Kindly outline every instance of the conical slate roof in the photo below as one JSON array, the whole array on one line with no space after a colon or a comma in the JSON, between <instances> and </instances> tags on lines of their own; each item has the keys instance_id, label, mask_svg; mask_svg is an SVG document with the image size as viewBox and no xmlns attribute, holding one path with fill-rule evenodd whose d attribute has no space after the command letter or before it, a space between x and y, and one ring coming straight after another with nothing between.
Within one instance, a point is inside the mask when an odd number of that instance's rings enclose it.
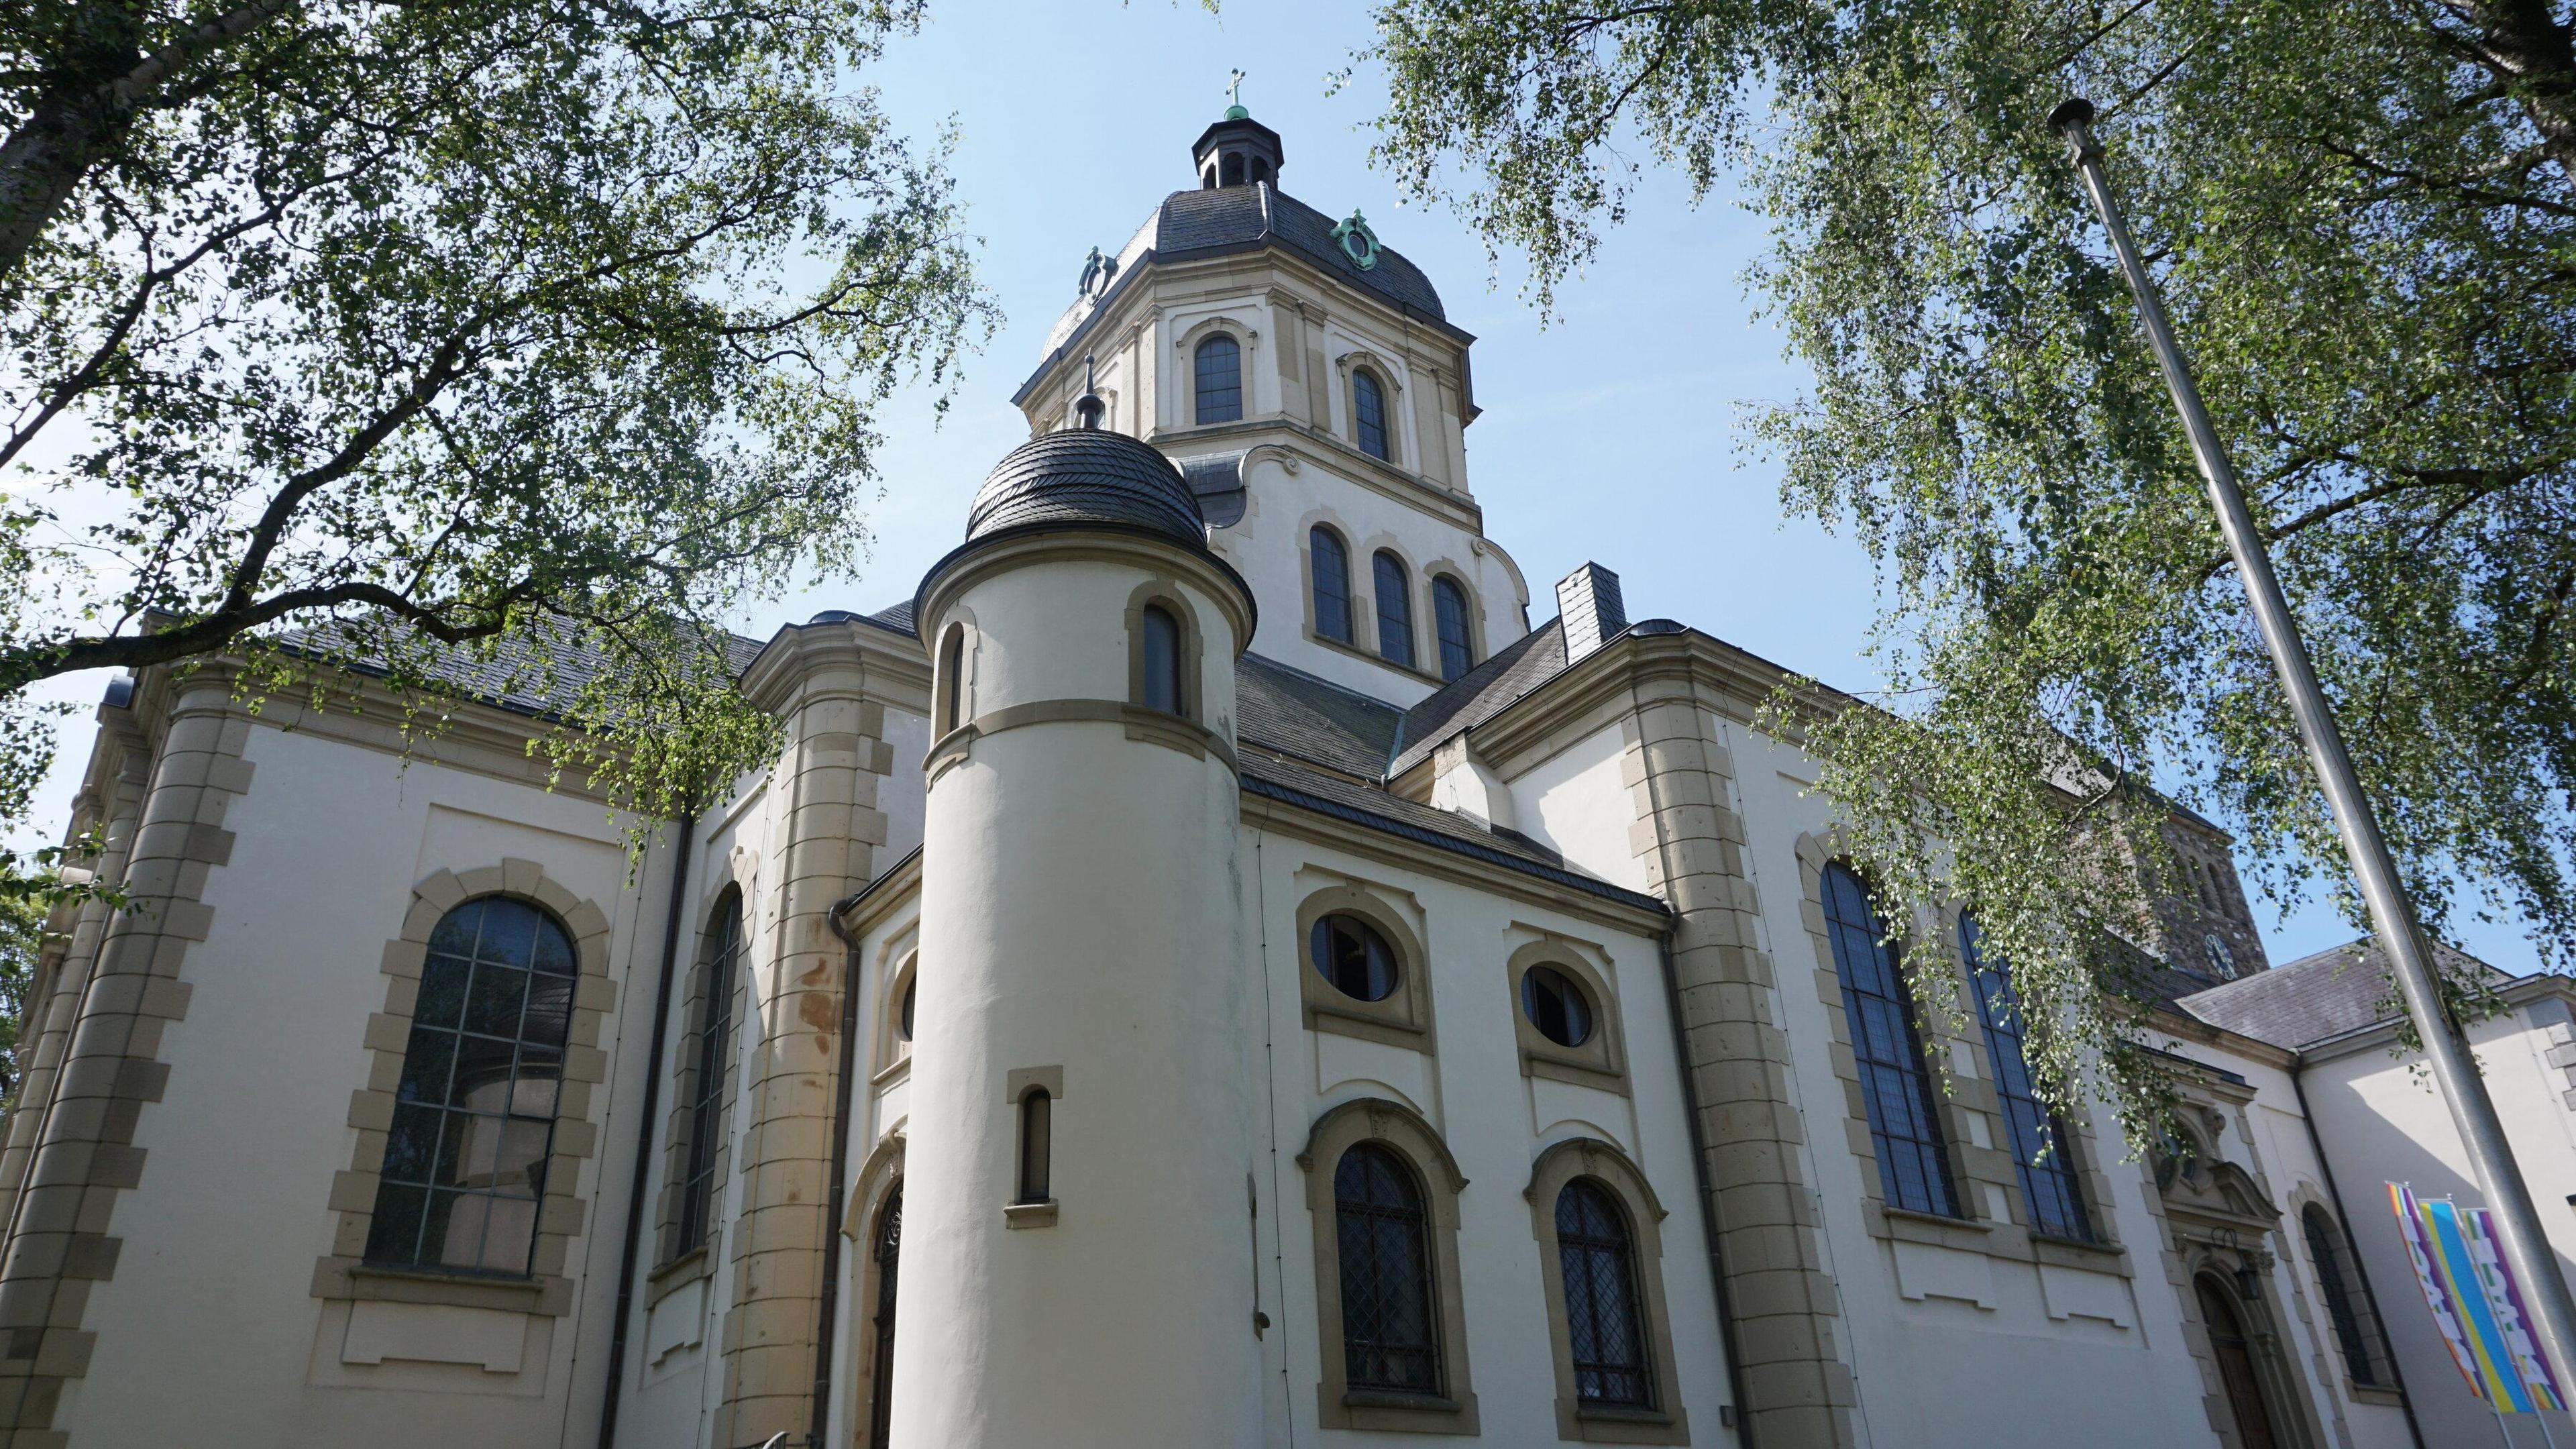
<instances>
[{"instance_id":1,"label":"conical slate roof","mask_svg":"<svg viewBox=\"0 0 2576 1449\"><path fill-rule=\"evenodd\" d=\"M1106 430L1075 428L1046 433L1012 450L994 469L972 503L965 540L970 544L999 533L1035 527L1100 527L1157 534L1197 549L1205 546L1205 523L1200 507L1179 469L1158 450L1132 437Z\"/></svg>"}]
</instances>

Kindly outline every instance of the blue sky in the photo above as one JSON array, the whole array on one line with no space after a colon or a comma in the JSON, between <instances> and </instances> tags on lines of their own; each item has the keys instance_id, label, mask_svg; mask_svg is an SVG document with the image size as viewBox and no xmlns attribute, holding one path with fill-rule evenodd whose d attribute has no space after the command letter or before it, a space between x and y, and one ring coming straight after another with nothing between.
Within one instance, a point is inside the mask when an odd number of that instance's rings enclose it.
<instances>
[{"instance_id":1,"label":"blue sky","mask_svg":"<svg viewBox=\"0 0 2576 1449\"><path fill-rule=\"evenodd\" d=\"M959 132L952 165L1003 323L936 428L924 394L901 395L885 416L884 495L871 516L878 540L859 578L809 581L738 625L754 635L828 607L872 609L908 596L924 570L960 537L968 501L991 463L1026 435L1008 397L1036 361L1046 328L1069 302L1087 249L1116 250L1166 192L1194 185L1187 145L1222 112L1228 72L1245 69L1244 103L1285 140L1284 189L1334 216L1362 208L1383 240L1421 264L1441 290L1451 320L1479 337L1473 364L1482 417L1468 432L1468 474L1491 534L1519 559L1546 619L1548 584L1588 559L1619 572L1632 617L1671 616L1828 682L1864 689L1875 680L1859 653L1875 604L1870 563L1855 545L1780 514L1774 467L1738 445L1741 408L1795 395L1801 381L1740 278L1769 240L1768 224L1721 196L1694 210L1681 186L1651 174L1589 273L1559 291L1559 315L1545 326L1520 297L1512 258L1491 285L1482 249L1447 215L1398 206L1392 181L1367 167L1367 122L1380 109L1380 77L1363 65L1337 96L1326 83L1371 36L1366 7L1341 0L1227 0L1222 12L1152 0L932 0L929 22L869 74L893 118L925 139L952 116ZM2262 921L2276 962L2350 938L2333 913L2313 903L2285 925ZM77 726L37 814L49 839L58 831L88 738ZM2508 970L2529 971L2537 958L2514 928L2471 929L2467 945ZM58 697L95 700L104 680L70 680Z\"/></svg>"}]
</instances>

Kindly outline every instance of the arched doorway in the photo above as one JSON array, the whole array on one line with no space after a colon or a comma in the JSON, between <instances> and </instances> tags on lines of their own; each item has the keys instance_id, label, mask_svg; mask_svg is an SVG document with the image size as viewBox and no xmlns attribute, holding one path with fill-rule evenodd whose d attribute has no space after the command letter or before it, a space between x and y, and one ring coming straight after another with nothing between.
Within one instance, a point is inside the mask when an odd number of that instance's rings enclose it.
<instances>
[{"instance_id":1,"label":"arched doorway","mask_svg":"<svg viewBox=\"0 0 2576 1449\"><path fill-rule=\"evenodd\" d=\"M2278 1449L2281 1443L2266 1403L2244 1320L2229 1291L2205 1274L2195 1281L2200 1309L2222 1381L2228 1412L2235 1428L2238 1449Z\"/></svg>"},{"instance_id":2,"label":"arched doorway","mask_svg":"<svg viewBox=\"0 0 2576 1449\"><path fill-rule=\"evenodd\" d=\"M886 1449L889 1443L891 1373L894 1357L898 1268L902 1203L901 1181L893 1187L880 1214L871 1252L877 1279L876 1302L872 1318L874 1337L869 1445L873 1449Z\"/></svg>"}]
</instances>

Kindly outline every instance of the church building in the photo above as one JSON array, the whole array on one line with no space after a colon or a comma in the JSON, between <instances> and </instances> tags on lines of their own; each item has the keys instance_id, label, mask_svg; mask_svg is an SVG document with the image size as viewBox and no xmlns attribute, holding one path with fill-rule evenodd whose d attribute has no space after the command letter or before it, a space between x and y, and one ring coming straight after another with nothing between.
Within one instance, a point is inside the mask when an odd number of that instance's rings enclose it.
<instances>
[{"instance_id":1,"label":"church building","mask_svg":"<svg viewBox=\"0 0 2576 1449\"><path fill-rule=\"evenodd\" d=\"M63 907L23 1024L24 1085L0 1143L0 1449L199 1445L656 1449L1626 1444L1861 1449L2042 1445L2362 1449L2540 1442L2471 1392L2426 1310L2385 1185L2477 1201L2446 1112L2400 1051L2377 966L2358 948L2271 966L2219 830L2178 811L2171 828L2196 890L2160 914L2163 1007L2143 1024L2188 1097L2176 1139L2136 1161L2107 1112L2062 1118L2033 1098L2004 963L1978 960L1969 917L1879 922L1800 748L1754 723L1787 671L1689 623L1627 617L1617 574L1596 563L1534 586L1485 524L1467 469L1475 342L1357 209L1339 219L1286 193L1282 138L1234 107L1115 257L1099 254L1016 398L1032 436L993 467L952 550L892 608L828 612L736 648L741 688L784 732L780 756L629 860L624 820L529 756L545 701L489 691L434 739L408 746L383 709L245 708L227 663L145 671L109 690L71 828L106 839L97 870L133 908ZM2576 990L2528 978L2473 1038L2541 1202L2576 1194ZM1914 1010L1896 952L1939 936L1964 944L1971 1031Z\"/></svg>"}]
</instances>

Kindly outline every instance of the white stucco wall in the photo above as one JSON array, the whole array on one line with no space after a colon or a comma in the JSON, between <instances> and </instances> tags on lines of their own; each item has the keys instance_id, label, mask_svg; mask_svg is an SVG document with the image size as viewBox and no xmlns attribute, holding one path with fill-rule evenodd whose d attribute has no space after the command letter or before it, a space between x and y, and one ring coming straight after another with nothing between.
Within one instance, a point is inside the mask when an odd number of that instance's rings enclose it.
<instances>
[{"instance_id":1,"label":"white stucco wall","mask_svg":"<svg viewBox=\"0 0 2576 1449\"><path fill-rule=\"evenodd\" d=\"M600 1105L601 1149L577 1168L585 1219L568 1271L580 1280L573 1312L563 1319L370 1304L372 1327L436 1358L439 1343L487 1352L505 1336L520 1345L514 1372L455 1362L343 1362L350 1307L311 1296L316 1260L333 1253L332 1179L350 1166L357 1130L347 1125L351 1093L369 1085L368 1020L385 1006L384 944L401 933L413 883L441 869L461 871L522 857L610 915L609 971L621 994L603 1041L620 1101L640 1084L641 1054L620 1050L648 1024L664 894L659 852L631 886L618 828L595 804L423 760L412 763L312 734L254 727L244 753L256 775L225 821L236 837L229 863L208 874L212 932L187 955L190 1009L162 1038L169 1090L143 1111L136 1141L148 1154L141 1184L118 1199L112 1230L125 1241L115 1278L93 1287L87 1318L99 1345L87 1378L73 1382L57 1421L79 1444L363 1444L546 1443L596 1412L635 1127L611 1102Z\"/></svg>"},{"instance_id":2,"label":"white stucco wall","mask_svg":"<svg viewBox=\"0 0 2576 1449\"><path fill-rule=\"evenodd\" d=\"M2345 1201L2360 1255L2373 1283L2390 1340L2400 1356L2410 1397L2429 1444L2480 1443L2496 1434L2495 1419L2452 1367L2418 1289L2386 1193L2387 1182L2411 1183L2419 1198L2450 1197L2466 1206L2484 1205L2447 1109L2414 1058L2398 1059L2381 1033L2343 1045L2311 1048L2302 1085ZM2572 1146L2567 1073L2546 1063L2545 1052L2568 1032L2568 1006L2555 992L2525 996L2512 1012L2471 1025L2470 1040L2563 1271L2576 1276L2576 1214L2567 1204L2576 1191L2576 1146ZM2576 1430L2566 1414L2546 1416L2562 1443Z\"/></svg>"}]
</instances>

